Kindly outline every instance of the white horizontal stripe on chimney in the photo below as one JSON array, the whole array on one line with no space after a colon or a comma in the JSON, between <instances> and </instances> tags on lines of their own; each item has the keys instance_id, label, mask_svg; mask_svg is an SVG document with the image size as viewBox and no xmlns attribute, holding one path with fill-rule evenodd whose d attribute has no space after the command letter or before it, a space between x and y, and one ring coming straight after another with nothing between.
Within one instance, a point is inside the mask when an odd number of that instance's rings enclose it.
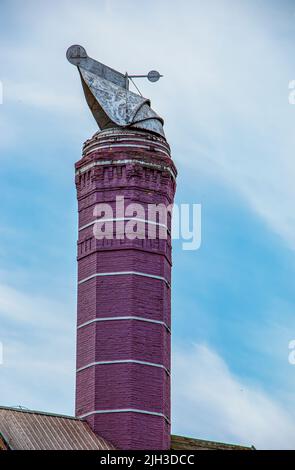
<instances>
[{"instance_id":1,"label":"white horizontal stripe on chimney","mask_svg":"<svg viewBox=\"0 0 295 470\"><path fill-rule=\"evenodd\" d=\"M78 418L82 419L91 415L96 414L117 413L131 412L145 414L152 415L160 417L163 417L169 424L170 422L167 416L166 416L162 413L143 410L131 408L127 408L125 409L117 409L101 410L97 410L83 414L83 415L78 416Z\"/></svg>"},{"instance_id":2,"label":"white horizontal stripe on chimney","mask_svg":"<svg viewBox=\"0 0 295 470\"><path fill-rule=\"evenodd\" d=\"M121 146L120 143L123 143L124 146L129 146L128 142L139 142L143 144L147 143L145 139L131 136L129 137L124 136L120 137L116 137L116 143L110 143L110 142L109 138L105 138L101 137L98 141L93 141L86 144L84 150L93 150L93 146L95 149L117 146ZM162 142L157 141L156 144L152 141L151 145L156 145L155 149L157 152L160 146L169 156L170 158L170 153L166 146L161 143ZM150 146L145 146L146 148L150 148ZM128 144L124 144L125 141Z\"/></svg>"},{"instance_id":3,"label":"white horizontal stripe on chimney","mask_svg":"<svg viewBox=\"0 0 295 470\"><path fill-rule=\"evenodd\" d=\"M143 365L148 366L160 368L164 369L167 374L170 375L170 373L166 367L164 365L155 363L138 360L127 359L125 360L121 360L103 361L99 361L91 363L88 364L82 367L78 368L76 372L79 372L91 367L98 365L102 365L119 364L131 363Z\"/></svg>"},{"instance_id":4,"label":"white horizontal stripe on chimney","mask_svg":"<svg viewBox=\"0 0 295 470\"><path fill-rule=\"evenodd\" d=\"M97 144L89 145L89 151L86 147L84 151L86 155L88 155L99 149L103 149L107 148L107 149L119 147L138 148L149 150L150 150L151 145L145 145L133 144L129 143L125 144L121 143L117 144L111 143L113 144L101 145ZM163 149L156 148L155 151L158 152L163 153L168 157L170 157L170 155L167 150L168 149L161 150Z\"/></svg>"},{"instance_id":5,"label":"white horizontal stripe on chimney","mask_svg":"<svg viewBox=\"0 0 295 470\"><path fill-rule=\"evenodd\" d=\"M134 275L146 277L156 279L163 281L167 284L168 287L170 287L170 283L164 277L145 273L133 271L126 271L118 272L120 271L116 272L98 273L96 273L83 279L79 281L78 280L78 284L81 284L87 281L96 277L105 276L126 275Z\"/></svg>"},{"instance_id":6,"label":"white horizontal stripe on chimney","mask_svg":"<svg viewBox=\"0 0 295 470\"><path fill-rule=\"evenodd\" d=\"M79 329L91 324L97 322L124 320L134 320L152 323L154 324L158 324L164 326L170 333L171 329L170 328L165 322L157 320L150 319L142 317L134 316L118 316L116 317L106 317L96 318L83 323L78 326L77 329Z\"/></svg>"},{"instance_id":7,"label":"white horizontal stripe on chimney","mask_svg":"<svg viewBox=\"0 0 295 470\"><path fill-rule=\"evenodd\" d=\"M168 227L164 224L146 219L139 218L135 217L122 217L118 218L98 219L97 219L88 223L84 225L79 228L79 231L83 230L96 223L102 222L100 223L108 222L125 221L129 221L131 220L146 223L152 225L160 226L164 228L169 232L169 231Z\"/></svg>"}]
</instances>

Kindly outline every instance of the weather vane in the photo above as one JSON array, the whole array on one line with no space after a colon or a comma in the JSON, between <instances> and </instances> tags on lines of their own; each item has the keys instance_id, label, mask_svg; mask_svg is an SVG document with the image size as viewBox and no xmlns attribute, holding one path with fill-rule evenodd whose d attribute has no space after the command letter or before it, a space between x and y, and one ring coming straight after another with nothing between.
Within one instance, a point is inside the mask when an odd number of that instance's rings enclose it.
<instances>
[{"instance_id":1,"label":"weather vane","mask_svg":"<svg viewBox=\"0 0 295 470\"><path fill-rule=\"evenodd\" d=\"M146 75L131 75L127 74L128 78L147 78L150 82L154 82L158 81L160 77L164 77L158 71L152 70Z\"/></svg>"},{"instance_id":2,"label":"weather vane","mask_svg":"<svg viewBox=\"0 0 295 470\"><path fill-rule=\"evenodd\" d=\"M73 45L67 51L67 58L69 62L77 67L80 75L85 96L88 105L98 125L101 130L114 127L129 127L143 129L164 136L163 126L164 120L152 110L150 100L142 96L137 86L133 81L134 78L146 78L151 82L157 82L162 75L158 72L154 70L150 71L147 75L130 75L127 73L123 74L89 57L83 47L79 45ZM135 86L140 95L129 90L129 79Z\"/></svg>"}]
</instances>

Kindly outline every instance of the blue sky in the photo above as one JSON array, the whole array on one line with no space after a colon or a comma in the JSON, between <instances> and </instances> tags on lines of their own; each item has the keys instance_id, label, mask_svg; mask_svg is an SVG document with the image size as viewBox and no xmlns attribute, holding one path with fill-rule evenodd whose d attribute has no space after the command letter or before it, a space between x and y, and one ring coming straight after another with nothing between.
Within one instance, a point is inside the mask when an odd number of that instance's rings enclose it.
<instances>
[{"instance_id":1,"label":"blue sky","mask_svg":"<svg viewBox=\"0 0 295 470\"><path fill-rule=\"evenodd\" d=\"M96 131L96 125L85 103L77 74L65 59L65 50L73 43L81 43L93 57L124 72L142 73L155 68L165 76L156 84L140 82L142 93L152 99L153 106L165 119L165 128L179 172L177 203L202 203L202 247L197 251L182 251L180 242L174 242L173 306L173 432L191 436L255 445L260 448L295 448L294 402L295 367L288 363L288 344L295 336L294 294L295 250L294 183L295 107L288 103L288 82L295 78L294 40L295 36L295 5L288 1L186 1L185 6L174 1L108 1L80 0L72 1L2 0L0 8L0 54L4 101L0 107L1 209L0 232L0 339L4 347L4 362L0 367L0 404L72 414L74 406L76 251L77 224L73 165L80 157L82 143Z\"/></svg>"}]
</instances>

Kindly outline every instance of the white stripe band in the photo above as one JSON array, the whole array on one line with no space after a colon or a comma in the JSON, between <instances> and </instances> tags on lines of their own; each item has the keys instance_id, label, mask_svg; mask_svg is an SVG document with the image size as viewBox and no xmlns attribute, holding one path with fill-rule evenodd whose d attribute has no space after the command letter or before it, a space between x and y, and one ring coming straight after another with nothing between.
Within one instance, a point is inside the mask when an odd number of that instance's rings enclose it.
<instances>
[{"instance_id":1,"label":"white stripe band","mask_svg":"<svg viewBox=\"0 0 295 470\"><path fill-rule=\"evenodd\" d=\"M167 416L166 416L162 413L143 410L131 408L127 408L125 409L121 409L101 410L97 410L80 415L79 418L82 419L88 416L95 414L117 413L132 412L136 413L152 415L160 417L163 417L169 424L170 422Z\"/></svg>"},{"instance_id":2,"label":"white stripe band","mask_svg":"<svg viewBox=\"0 0 295 470\"><path fill-rule=\"evenodd\" d=\"M160 148L166 152L171 159L171 153L169 148L165 145L158 141L155 143L154 141L150 146L146 145L146 141L141 138L134 137L130 136L129 138L123 137L116 137L116 142L110 144L109 138L100 138L99 141L93 141L86 144L83 148L83 153L88 153L94 149L110 147L116 146L120 145L121 142L123 146L128 146L129 142L131 146L135 146L133 142L138 142L149 148L153 145L156 151Z\"/></svg>"},{"instance_id":3,"label":"white stripe band","mask_svg":"<svg viewBox=\"0 0 295 470\"><path fill-rule=\"evenodd\" d=\"M134 316L118 316L116 317L108 317L96 318L83 323L78 326L77 329L79 329L96 322L112 321L123 320L134 320L152 323L154 324L158 324L163 326L170 332L171 330L169 326L164 322L159 320L155 320L142 317Z\"/></svg>"},{"instance_id":4,"label":"white stripe band","mask_svg":"<svg viewBox=\"0 0 295 470\"><path fill-rule=\"evenodd\" d=\"M169 370L166 367L161 364L138 360L126 359L127 360L123 360L103 361L99 361L91 363L77 369L76 372L79 372L91 367L99 365L123 364L129 364L129 363L133 364L137 364L154 367L163 369L169 376L170 374Z\"/></svg>"},{"instance_id":5,"label":"white stripe band","mask_svg":"<svg viewBox=\"0 0 295 470\"><path fill-rule=\"evenodd\" d=\"M82 174L91 168L96 166L111 165L122 165L130 163L138 163L144 166L152 168L154 168L164 171L162 170L168 171L175 180L176 176L173 172L170 167L164 166L159 165L154 163L148 163L144 161L133 159L126 159L124 160L110 160L98 161L92 162L84 166L76 171L76 175Z\"/></svg>"},{"instance_id":6,"label":"white stripe band","mask_svg":"<svg viewBox=\"0 0 295 470\"><path fill-rule=\"evenodd\" d=\"M89 145L89 151L85 146L83 153L86 155L88 155L99 149L106 149L104 148L110 149L118 147L139 148L147 150L151 150L151 145L143 145L127 143L126 144L122 143L113 143L105 145L102 145L95 143L91 144L87 144ZM167 149L164 147L160 149L158 145L153 150L153 151L163 153L170 159L170 155Z\"/></svg>"},{"instance_id":7,"label":"white stripe band","mask_svg":"<svg viewBox=\"0 0 295 470\"><path fill-rule=\"evenodd\" d=\"M145 273L133 271L124 271L120 272L116 272L100 273L96 273L83 279L78 282L79 285L92 279L96 277L106 276L127 275L134 275L146 277L155 279L163 281L167 284L168 287L170 287L170 284L164 277Z\"/></svg>"},{"instance_id":8,"label":"white stripe band","mask_svg":"<svg viewBox=\"0 0 295 470\"><path fill-rule=\"evenodd\" d=\"M127 139L124 137L120 138L116 137L116 142L110 143L109 139L99 139L99 141L93 141L86 144L83 148L83 154L88 154L98 149L103 148L109 148L121 146L126 147L130 146L131 147L135 147L139 146L130 142L138 142L142 144L141 148L146 148L150 149L152 145L147 145L145 141L141 138L131 137ZM152 144L156 152L160 150L159 149L166 153L169 158L171 158L171 153L167 146L162 144L162 143L157 141L155 145L154 141Z\"/></svg>"},{"instance_id":9,"label":"white stripe band","mask_svg":"<svg viewBox=\"0 0 295 470\"><path fill-rule=\"evenodd\" d=\"M169 232L169 231L168 227L164 224L145 219L134 217L122 217L118 218L112 218L100 219L96 219L80 227L79 230L80 231L90 226L100 222L102 223L107 222L127 221L131 221L131 220L145 223L153 225L160 226L164 228Z\"/></svg>"}]
</instances>

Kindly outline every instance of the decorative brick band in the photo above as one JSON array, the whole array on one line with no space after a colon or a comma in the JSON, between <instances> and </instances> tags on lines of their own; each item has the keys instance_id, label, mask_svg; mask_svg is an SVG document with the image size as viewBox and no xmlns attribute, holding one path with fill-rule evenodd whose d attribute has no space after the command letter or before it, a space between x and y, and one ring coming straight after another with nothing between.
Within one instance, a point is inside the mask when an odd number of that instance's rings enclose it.
<instances>
[{"instance_id":1,"label":"decorative brick band","mask_svg":"<svg viewBox=\"0 0 295 470\"><path fill-rule=\"evenodd\" d=\"M152 168L155 168L161 171L165 170L166 171L167 171L172 175L173 179L176 179L176 176L169 166L160 165L158 164L135 159L125 159L123 160L107 160L95 161L88 164L77 170L76 171L76 175L78 175L82 174L92 168L96 166L111 165L123 165L131 163L142 164L140 165L148 167Z\"/></svg>"},{"instance_id":2,"label":"decorative brick band","mask_svg":"<svg viewBox=\"0 0 295 470\"><path fill-rule=\"evenodd\" d=\"M101 131L99 133L99 139L95 139L95 134L90 140L86 141L83 147L85 151L86 150L92 148L93 145L96 145L98 149L100 144L105 145L106 143L110 146L110 133L115 134L115 138L114 143L119 144L117 143L132 142L130 143L139 142L144 143L150 142L150 144L157 147L161 147L167 151L170 157L170 148L166 140L164 142L162 138L156 138L151 141L146 139L147 135L145 134L143 139L143 135L139 136L138 134L130 134L129 136L125 133L120 135L116 128L115 132L109 130ZM113 148L113 143L111 145Z\"/></svg>"},{"instance_id":3,"label":"decorative brick band","mask_svg":"<svg viewBox=\"0 0 295 470\"><path fill-rule=\"evenodd\" d=\"M125 408L127 409L98 410L86 413L82 415L78 416L78 418L82 419L92 415L95 414L116 413L123 413L128 412L144 414L152 415L164 418L170 425L170 422L167 416L166 416L162 413L155 412L131 408Z\"/></svg>"},{"instance_id":4,"label":"decorative brick band","mask_svg":"<svg viewBox=\"0 0 295 470\"><path fill-rule=\"evenodd\" d=\"M170 284L167 279L161 276L144 273L140 272L132 271L121 271L123 272L118 272L100 273L96 273L83 279L78 282L79 285L88 281L96 277L106 276L127 275L134 275L146 277L155 279L160 280L165 282L170 289Z\"/></svg>"},{"instance_id":5,"label":"decorative brick band","mask_svg":"<svg viewBox=\"0 0 295 470\"><path fill-rule=\"evenodd\" d=\"M146 366L161 368L169 375L170 375L170 371L163 365L145 361L137 360L128 359L124 360L120 360L104 361L99 361L91 363L79 368L76 372L80 372L88 368L93 367L99 365L100 365L123 364L128 363L138 364Z\"/></svg>"},{"instance_id":6,"label":"decorative brick band","mask_svg":"<svg viewBox=\"0 0 295 470\"><path fill-rule=\"evenodd\" d=\"M142 144L143 145L127 143L129 144L119 143L117 144L112 144L111 148L115 148L117 147L122 148L126 147L131 148L142 149L150 151L151 150L151 146ZM103 149L109 149L111 145L97 145L93 144L91 149L85 152L85 155L88 155L98 150ZM155 150L160 153L163 153L166 157L170 158L170 155L167 151L164 146L160 146L163 148L159 148L159 144L157 144L157 148L153 150Z\"/></svg>"},{"instance_id":7,"label":"decorative brick band","mask_svg":"<svg viewBox=\"0 0 295 470\"><path fill-rule=\"evenodd\" d=\"M170 334L171 330L170 327L164 322L162 321L150 319L142 317L134 316L119 316L117 317L110 317L96 318L88 321L78 326L77 329L80 329L93 323L98 322L110 321L125 320L133 320L147 322L155 324L158 324L165 327L168 331Z\"/></svg>"},{"instance_id":8,"label":"decorative brick band","mask_svg":"<svg viewBox=\"0 0 295 470\"><path fill-rule=\"evenodd\" d=\"M109 148L113 149L113 145L124 144L138 145L142 144L148 146L149 149L156 153L159 148L165 149L170 158L170 147L168 143L165 138L139 130L112 128L97 132L89 139L84 143L83 148L83 156L87 154L89 150L92 150L94 146L97 149L107 144Z\"/></svg>"},{"instance_id":9,"label":"decorative brick band","mask_svg":"<svg viewBox=\"0 0 295 470\"><path fill-rule=\"evenodd\" d=\"M106 148L127 147L131 147L142 148L154 151L155 152L161 151L167 155L170 159L170 147L165 139L154 137L151 140L149 135L141 133L131 133L121 132L116 129L111 131L109 130L100 132L100 133L93 136L90 140L86 141L83 147L83 155L89 155L92 151Z\"/></svg>"},{"instance_id":10,"label":"decorative brick band","mask_svg":"<svg viewBox=\"0 0 295 470\"><path fill-rule=\"evenodd\" d=\"M145 223L153 225L160 226L164 228L169 232L170 232L167 226L167 225L157 222L146 219L139 218L135 217L121 217L117 218L99 219L96 219L84 225L79 228L79 232L95 224L100 222L103 223L108 222L125 221L129 221L131 220Z\"/></svg>"}]
</instances>

